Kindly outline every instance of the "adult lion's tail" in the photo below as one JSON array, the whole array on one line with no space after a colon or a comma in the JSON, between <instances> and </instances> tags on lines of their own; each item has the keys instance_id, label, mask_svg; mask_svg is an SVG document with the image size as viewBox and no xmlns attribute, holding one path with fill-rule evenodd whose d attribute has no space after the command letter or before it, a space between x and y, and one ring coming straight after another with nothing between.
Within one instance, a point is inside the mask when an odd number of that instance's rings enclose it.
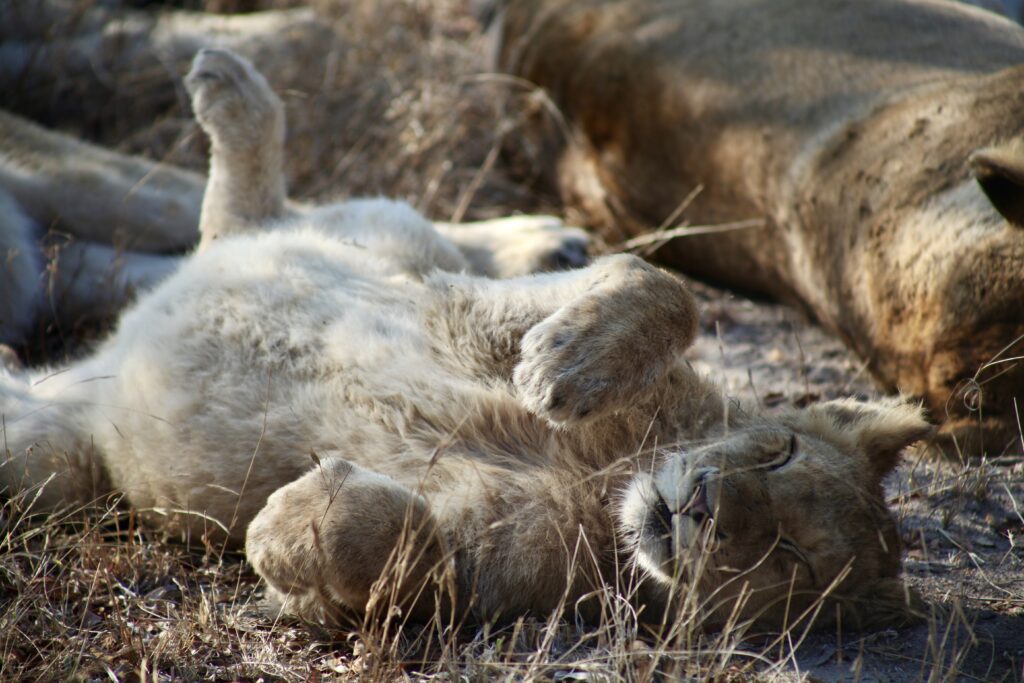
<instances>
[{"instance_id":1,"label":"adult lion's tail","mask_svg":"<svg viewBox=\"0 0 1024 683\"><path fill-rule=\"evenodd\" d=\"M88 439L82 436L87 432L81 428L82 392L64 387L56 397L44 378L0 367L0 497L7 498L22 494L33 510L42 511L70 504L81 504L108 490Z\"/></svg>"}]
</instances>

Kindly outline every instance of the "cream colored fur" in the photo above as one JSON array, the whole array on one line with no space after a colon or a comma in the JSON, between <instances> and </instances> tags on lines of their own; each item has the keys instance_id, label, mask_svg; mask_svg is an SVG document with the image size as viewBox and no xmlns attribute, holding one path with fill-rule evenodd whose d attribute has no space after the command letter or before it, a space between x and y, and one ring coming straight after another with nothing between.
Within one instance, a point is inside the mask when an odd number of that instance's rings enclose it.
<instances>
[{"instance_id":1,"label":"cream colored fur","mask_svg":"<svg viewBox=\"0 0 1024 683\"><path fill-rule=\"evenodd\" d=\"M416 618L429 618L439 608L480 620L546 613L562 604L596 618L600 589L626 590L646 620L674 619L683 604L696 604L709 624L720 624L732 611L778 627L826 593L865 624L907 613L895 521L885 507L880 484L904 447L929 432L918 408L895 400L879 403L834 402L768 417L727 402L679 356L696 334L696 302L680 279L629 256L605 257L585 269L497 280L464 273L464 254L405 205L374 199L291 215L277 200L245 196L269 186L238 179L276 177L276 132L283 124L276 98L248 63L228 51L200 51L187 81L199 121L214 140L209 194L203 205L201 249L123 315L117 332L90 357L58 370L0 374L0 401L6 450L0 481L41 510L115 491L154 525L240 544L284 611L329 622L396 604ZM240 130L260 135L260 146L236 135Z\"/></svg>"}]
</instances>

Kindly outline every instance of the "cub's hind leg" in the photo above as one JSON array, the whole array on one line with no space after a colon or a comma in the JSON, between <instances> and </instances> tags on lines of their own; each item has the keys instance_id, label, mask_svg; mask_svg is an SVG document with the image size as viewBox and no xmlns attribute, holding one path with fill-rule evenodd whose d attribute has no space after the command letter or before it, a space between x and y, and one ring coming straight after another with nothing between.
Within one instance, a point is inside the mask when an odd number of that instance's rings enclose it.
<instances>
[{"instance_id":1,"label":"cub's hind leg","mask_svg":"<svg viewBox=\"0 0 1024 683\"><path fill-rule=\"evenodd\" d=\"M282 104L262 76L248 61L228 50L204 49L199 52L185 81L191 95L196 119L211 138L210 173L200 216L200 250L221 236L265 227L269 223L294 215L286 204L285 183L282 170L285 118ZM390 261L401 270L420 276L437 268L459 272L469 265L457 248L435 230L431 223L404 202L381 199L366 199L301 210L302 217L311 225L362 247Z\"/></svg>"},{"instance_id":2,"label":"cub's hind leg","mask_svg":"<svg viewBox=\"0 0 1024 683\"><path fill-rule=\"evenodd\" d=\"M324 458L311 472L275 491L247 529L246 554L251 564L269 585L268 597L279 604L282 611L316 621L337 622L343 615L357 616L396 604L419 621L428 619L435 613L437 580L446 566L446 553L433 516L424 498L393 480L338 458Z\"/></svg>"},{"instance_id":3,"label":"cub's hind leg","mask_svg":"<svg viewBox=\"0 0 1024 683\"><path fill-rule=\"evenodd\" d=\"M228 50L206 48L198 52L185 82L190 94L195 117L211 141L210 170L200 214L200 250L222 236L258 228L287 216L285 182L282 168L285 116L282 103L263 77L248 61Z\"/></svg>"},{"instance_id":4,"label":"cub's hind leg","mask_svg":"<svg viewBox=\"0 0 1024 683\"><path fill-rule=\"evenodd\" d=\"M564 270L586 266L589 262L592 249L592 241L585 231L565 224L555 216L530 215L516 216L459 224L434 222L435 229L454 243L467 259L473 273L494 278L509 278L541 272Z\"/></svg>"}]
</instances>

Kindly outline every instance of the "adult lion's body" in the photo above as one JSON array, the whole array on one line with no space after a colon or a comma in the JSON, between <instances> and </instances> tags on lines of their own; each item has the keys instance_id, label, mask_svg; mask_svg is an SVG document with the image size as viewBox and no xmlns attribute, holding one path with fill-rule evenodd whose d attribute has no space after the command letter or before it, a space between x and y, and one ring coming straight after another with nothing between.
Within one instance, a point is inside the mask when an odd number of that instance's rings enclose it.
<instances>
[{"instance_id":1,"label":"adult lion's body","mask_svg":"<svg viewBox=\"0 0 1024 683\"><path fill-rule=\"evenodd\" d=\"M661 225L697 186L703 188L684 215L698 224L765 218L765 227L676 240L658 250L658 259L701 277L797 303L853 347L884 386L923 397L937 420L952 416L944 428L968 454L1000 450L1018 435L1012 399L1024 384L1021 367L1004 364L978 372L1024 334L1024 229L1011 201L999 196L999 183L1023 197L1015 152L976 157L1003 217L972 178L969 160L974 152L1017 139L1024 125L1024 30L1001 17L960 4L930 0L803 1L694 0L517 0L507 3L502 29L500 66L545 87L566 117L570 134L567 140L559 127L548 142L556 182L567 204L615 241Z\"/></svg>"},{"instance_id":2,"label":"adult lion's body","mask_svg":"<svg viewBox=\"0 0 1024 683\"><path fill-rule=\"evenodd\" d=\"M197 118L212 140L211 172L202 209L199 250L125 314L115 335L91 356L58 372L0 373L0 404L7 452L0 473L4 487L30 489L34 506L54 506L117 490L149 520L169 528L245 544L249 559L287 611L322 620L396 603L425 619L447 604L484 621L574 606L591 615L603 590L622 590L654 621L689 608L720 624L735 613L779 627L827 593L864 624L906 612L895 523L882 498L881 479L892 469L902 448L929 432L917 408L900 402L860 403L842 400L768 417L725 404L718 390L678 357L696 334L696 304L683 282L631 256L607 257L584 269L500 280L470 275L471 261L450 241L405 204L373 199L301 211L289 207L279 189L283 117L279 101L252 66L228 51L203 50L186 81ZM634 592L637 564L651 577Z\"/></svg>"}]
</instances>

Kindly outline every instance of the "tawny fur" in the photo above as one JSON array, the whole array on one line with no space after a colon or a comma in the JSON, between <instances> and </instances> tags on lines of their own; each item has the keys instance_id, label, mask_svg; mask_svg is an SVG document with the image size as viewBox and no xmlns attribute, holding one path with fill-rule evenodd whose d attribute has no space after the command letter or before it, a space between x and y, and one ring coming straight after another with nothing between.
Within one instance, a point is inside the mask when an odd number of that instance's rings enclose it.
<instances>
[{"instance_id":1,"label":"tawny fur","mask_svg":"<svg viewBox=\"0 0 1024 683\"><path fill-rule=\"evenodd\" d=\"M551 153L542 161L575 217L614 241L659 227L697 186L703 188L684 215L693 224L713 224L763 217L766 227L675 240L658 251L660 261L716 282L796 303L853 347L883 387L921 397L943 429L949 450L971 457L1020 446L1014 403L1024 385L1024 365L1005 361L1020 355L1024 321L1024 218L1013 205L1023 194L1019 141L1024 123L1024 30L1004 17L943 0L843 0L750 2L746 0L511 0L505 4L499 66L544 88L565 117L538 146ZM972 177L971 156L994 146L1000 152L987 177ZM1004 197L990 200L981 185L1005 187Z\"/></svg>"},{"instance_id":2,"label":"tawny fur","mask_svg":"<svg viewBox=\"0 0 1024 683\"><path fill-rule=\"evenodd\" d=\"M325 622L374 610L387 595L415 617L428 618L439 608L483 620L547 613L561 604L595 617L599 590L629 589L644 619L673 618L687 595L711 624L720 623L741 603L740 615L778 626L828 591L864 623L907 612L894 519L885 507L880 484L904 447L929 432L918 408L895 400L879 403L834 402L767 418L727 402L679 356L696 332L696 303L682 281L631 256L606 257L581 270L495 280L465 273L462 252L403 204L373 199L280 218L280 202L260 203L235 176L274 178L279 154L236 138L237 131L274 131L284 124L274 95L248 63L226 50L201 51L187 80L198 120L215 141L208 193L242 193L205 199L200 224L215 231L174 273L125 313L115 334L90 357L59 370L0 374L6 458L0 471L3 483L43 510L116 490L154 525L245 545L249 559L285 611ZM278 145L279 137L262 134L262 145Z\"/></svg>"}]
</instances>

